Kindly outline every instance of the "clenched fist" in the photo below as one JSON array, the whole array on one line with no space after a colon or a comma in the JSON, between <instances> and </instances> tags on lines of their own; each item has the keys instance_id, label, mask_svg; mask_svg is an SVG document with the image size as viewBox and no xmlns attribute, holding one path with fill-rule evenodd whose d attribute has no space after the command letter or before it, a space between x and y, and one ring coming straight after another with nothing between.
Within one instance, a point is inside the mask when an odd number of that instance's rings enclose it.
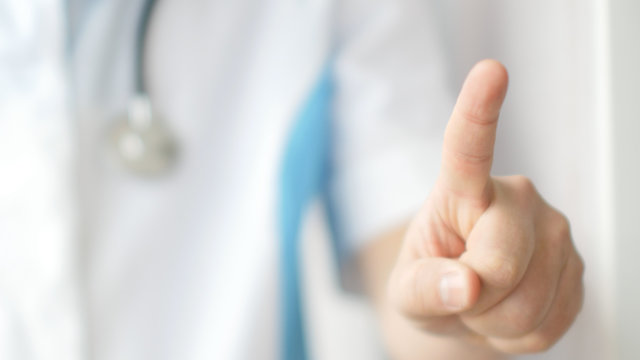
<instances>
[{"instance_id":1,"label":"clenched fist","mask_svg":"<svg viewBox=\"0 0 640 360\"><path fill-rule=\"evenodd\" d=\"M499 112L507 90L508 76L503 66L496 61L486 60L476 65L469 74L460 94L445 133L441 171L431 194L420 212L416 215L408 229L388 285L388 303L413 324L426 333L458 338L486 345L501 352L522 353L542 351L554 344L569 328L581 307L583 296L583 264L572 242L569 225L565 217L545 202L528 179L521 176L490 177Z\"/></svg>"}]
</instances>

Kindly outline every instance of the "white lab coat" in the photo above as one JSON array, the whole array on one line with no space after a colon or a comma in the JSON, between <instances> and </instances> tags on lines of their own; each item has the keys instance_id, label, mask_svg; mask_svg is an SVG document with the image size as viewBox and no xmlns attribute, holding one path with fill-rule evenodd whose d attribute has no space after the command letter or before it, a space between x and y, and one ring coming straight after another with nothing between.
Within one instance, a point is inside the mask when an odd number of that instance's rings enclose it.
<instances>
[{"instance_id":1,"label":"white lab coat","mask_svg":"<svg viewBox=\"0 0 640 360\"><path fill-rule=\"evenodd\" d=\"M0 162L1 172L0 193L0 359L31 359L61 358L78 359L83 350L81 320L82 305L78 296L77 244L75 215L74 170L72 155L75 151L74 126L69 115L67 85L65 80L64 41L62 9L56 1L43 2L1 1L0 6L3 26L0 32L0 76L3 80L0 89Z\"/></svg>"}]
</instances>

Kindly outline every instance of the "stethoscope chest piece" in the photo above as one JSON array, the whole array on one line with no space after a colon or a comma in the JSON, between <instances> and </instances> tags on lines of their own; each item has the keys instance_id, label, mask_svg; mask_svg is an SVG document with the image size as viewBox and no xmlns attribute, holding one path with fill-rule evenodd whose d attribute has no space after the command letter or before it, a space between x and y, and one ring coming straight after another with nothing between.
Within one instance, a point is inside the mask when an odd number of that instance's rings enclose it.
<instances>
[{"instance_id":1,"label":"stethoscope chest piece","mask_svg":"<svg viewBox=\"0 0 640 360\"><path fill-rule=\"evenodd\" d=\"M153 113L148 97L144 95L138 95L133 98L129 106L128 112L115 119L111 133L111 143L119 162L130 172L137 175L151 177L164 175L170 172L177 162L178 150L177 142L173 134L162 119Z\"/></svg>"}]
</instances>

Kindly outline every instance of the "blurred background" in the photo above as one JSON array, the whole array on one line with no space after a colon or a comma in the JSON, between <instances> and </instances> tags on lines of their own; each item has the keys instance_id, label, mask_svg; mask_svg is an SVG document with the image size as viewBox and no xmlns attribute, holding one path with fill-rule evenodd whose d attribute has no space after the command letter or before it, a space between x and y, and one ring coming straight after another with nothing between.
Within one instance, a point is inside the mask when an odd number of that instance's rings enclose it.
<instances>
[{"instance_id":1,"label":"blurred background","mask_svg":"<svg viewBox=\"0 0 640 360\"><path fill-rule=\"evenodd\" d=\"M51 0L0 0L0 352L8 359L59 359L54 354L98 354L113 338L87 346L81 339L102 333L118 333L108 318L129 300L123 295L129 285L153 293L154 286L161 286L172 269L184 276L201 268L180 272L192 260L155 234L133 251L153 264L151 269L138 268L138 260L127 263L124 247L114 246L108 262L98 256L112 239L148 233L109 230L113 218L102 219L99 214L122 211L124 228L135 229L140 212L156 212L168 203L153 201L156 193L191 186L206 187L206 178L193 183L181 180L167 187L154 184L149 191L142 185L125 183L94 147L104 129L101 124L89 128L70 119L106 116L85 105L99 98L107 97L105 114L120 109L132 90L130 64L109 52L122 44L115 39L104 51L68 56L72 45L85 23L68 24L64 1ZM494 175L523 174L533 179L541 194L570 219L574 241L587 267L585 305L576 323L559 344L545 354L522 357L530 359L635 359L640 351L635 335L640 329L640 287L637 282L640 233L638 229L640 169L640 99L640 2L629 0L545 0L529 1L421 0L428 3L445 65L443 97L452 101L471 65L485 57L503 61L510 73L510 88L499 128L494 167ZM315 202L302 227L302 281L311 353L318 359L385 359L374 313L361 295L342 291L326 220L320 204ZM233 138L201 138L197 131L180 129L191 116L165 104L175 100L178 109L194 105L184 92L173 99L169 89L179 92L185 85L178 79L162 75L166 65L180 58L172 54L166 62L150 63L148 75L163 112L186 118L177 129L183 137L201 140L200 151L209 151L210 142L233 143ZM183 199L169 199L186 225L195 220L185 204L207 204L195 190ZM109 19L123 21L113 29L126 29L128 16L126 1L120 17L97 17L88 29L104 29ZM73 77L97 73L104 81L95 88L73 85ZM191 20L172 3L157 16L181 18L178 25L188 27ZM126 310L143 315L153 329L153 312L145 313L152 296ZM267 1L249 12L247 18L228 19L229 23L251 21L274 5ZM75 327L92 311L114 307L93 319L100 327ZM166 38L175 43L183 42L168 29L156 31L152 46ZM250 237L270 226L257 221L249 224L243 236ZM169 236L181 228L164 227L159 214L153 230ZM216 172L215 166L192 159L184 165ZM119 335L134 344L143 336L128 328ZM199 292L197 283L176 286L185 296ZM231 87L216 89L203 86L200 91L223 94L241 90ZM113 204L136 194L133 206L120 208ZM95 70L112 61L119 75ZM230 214L216 214L237 225L231 215L244 212L231 206ZM202 244L190 250L206 254L218 251ZM156 251L185 257L169 263ZM211 275L224 284L237 273ZM266 324L277 320L275 313L261 313ZM83 211L95 203L103 204L83 219ZM97 300L84 301L77 293L93 293ZM127 359L125 350L103 358ZM97 242L77 241L79 231L83 240L97 234ZM262 243L254 252L275 252ZM168 308L181 300L159 299ZM214 321L223 314L209 313L201 316ZM250 195L268 197L259 186ZM258 116L258 110L249 108L243 116ZM276 85L270 92L286 91L286 85ZM211 189L225 202L224 190ZM273 345L258 343L257 348L270 350ZM275 286L275 277L259 286ZM225 96L215 104L225 110ZM222 164L231 154L217 154ZM271 134L270 128L255 128L264 133ZM287 111L272 105L271 112ZM261 177L260 171L242 174ZM139 278L130 274L149 271ZM199 51L196 43L188 51ZM157 249L145 255L145 248ZM123 255L123 262L112 262Z\"/></svg>"}]
</instances>

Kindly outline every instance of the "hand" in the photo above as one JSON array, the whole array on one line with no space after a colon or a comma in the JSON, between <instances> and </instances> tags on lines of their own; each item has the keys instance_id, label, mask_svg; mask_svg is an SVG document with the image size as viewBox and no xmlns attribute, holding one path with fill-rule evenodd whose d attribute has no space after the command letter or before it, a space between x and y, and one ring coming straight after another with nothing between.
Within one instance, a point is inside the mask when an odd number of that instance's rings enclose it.
<instances>
[{"instance_id":1,"label":"hand","mask_svg":"<svg viewBox=\"0 0 640 360\"><path fill-rule=\"evenodd\" d=\"M581 307L583 298L583 264L572 242L569 225L565 217L545 202L528 179L522 176L490 177L498 116L507 90L508 76L503 66L496 61L484 60L472 69L462 89L445 133L441 169L437 182L423 208L412 222L405 236L401 251L388 285L388 298L397 310L426 332L456 337L482 343L505 353L523 353L543 351L552 346L570 327Z\"/></svg>"}]
</instances>

